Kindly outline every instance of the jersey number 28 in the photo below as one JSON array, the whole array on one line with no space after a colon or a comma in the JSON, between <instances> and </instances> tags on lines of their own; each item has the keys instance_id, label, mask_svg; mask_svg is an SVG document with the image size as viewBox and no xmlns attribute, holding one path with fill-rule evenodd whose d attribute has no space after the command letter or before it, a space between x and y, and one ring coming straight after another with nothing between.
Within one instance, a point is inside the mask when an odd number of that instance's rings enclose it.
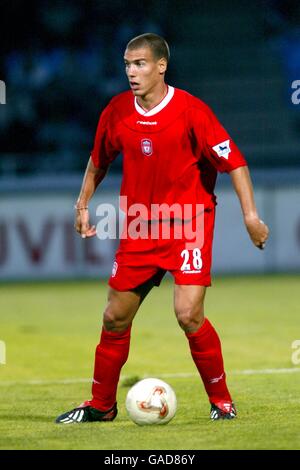
<instances>
[{"instance_id":1,"label":"jersey number 28","mask_svg":"<svg viewBox=\"0 0 300 470\"><path fill-rule=\"evenodd\" d=\"M194 248L193 251L188 251L190 250L184 249L181 253L181 257L183 258L183 262L181 267L181 271L191 271L190 256L192 256L192 259L193 269L199 270L202 268L202 264L203 264L201 256L201 252L199 248Z\"/></svg>"}]
</instances>

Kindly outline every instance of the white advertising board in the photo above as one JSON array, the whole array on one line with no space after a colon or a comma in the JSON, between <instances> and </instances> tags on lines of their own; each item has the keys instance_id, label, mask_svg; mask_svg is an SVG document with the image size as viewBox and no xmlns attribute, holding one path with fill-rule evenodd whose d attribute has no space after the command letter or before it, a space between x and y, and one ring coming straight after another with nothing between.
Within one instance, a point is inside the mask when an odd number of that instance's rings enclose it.
<instances>
[{"instance_id":1,"label":"white advertising board","mask_svg":"<svg viewBox=\"0 0 300 470\"><path fill-rule=\"evenodd\" d=\"M1 197L0 210L0 280L32 279L108 277L111 271L115 251L118 245L118 240L100 240L96 237L82 240L74 230L74 197L70 194L29 194ZM261 217L270 225L271 234L266 249L262 251L255 248L252 244L245 229L238 200L232 188L218 190L218 201L213 254L213 273L231 273L277 271L300 271L300 187L295 188L261 189L256 190L256 200ZM118 194L108 192L96 198L90 206L91 220L96 224L100 219L96 215L96 207L99 202L111 203L118 208Z\"/></svg>"}]
</instances>

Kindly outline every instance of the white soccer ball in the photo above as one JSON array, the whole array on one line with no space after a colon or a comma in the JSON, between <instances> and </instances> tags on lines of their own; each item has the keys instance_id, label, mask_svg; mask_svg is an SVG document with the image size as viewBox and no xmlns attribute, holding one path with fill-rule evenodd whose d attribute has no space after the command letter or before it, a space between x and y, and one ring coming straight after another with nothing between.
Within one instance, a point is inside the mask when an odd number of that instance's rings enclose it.
<instances>
[{"instance_id":1,"label":"white soccer ball","mask_svg":"<svg viewBox=\"0 0 300 470\"><path fill-rule=\"evenodd\" d=\"M138 425L161 424L166 424L174 417L177 407L177 401L175 393L171 386L162 380L155 378L147 378L136 383L128 392L126 399L126 408L130 418Z\"/></svg>"}]
</instances>

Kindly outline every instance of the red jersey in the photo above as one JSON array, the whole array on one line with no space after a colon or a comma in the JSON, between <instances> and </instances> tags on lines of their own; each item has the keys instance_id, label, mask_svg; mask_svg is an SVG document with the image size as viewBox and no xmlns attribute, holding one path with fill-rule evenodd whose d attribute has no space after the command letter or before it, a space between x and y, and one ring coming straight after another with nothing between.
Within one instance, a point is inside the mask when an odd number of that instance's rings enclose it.
<instances>
[{"instance_id":1,"label":"red jersey","mask_svg":"<svg viewBox=\"0 0 300 470\"><path fill-rule=\"evenodd\" d=\"M204 204L204 208L213 208L216 202L214 189L218 172L228 172L247 164L240 151L207 105L197 98L182 90L169 86L167 95L156 107L147 112L140 107L130 90L115 96L101 114L91 155L94 165L99 168L106 168L121 152L123 156L123 177L120 195L127 196L127 206L138 203L144 204L150 212L151 204Z\"/></svg>"}]
</instances>

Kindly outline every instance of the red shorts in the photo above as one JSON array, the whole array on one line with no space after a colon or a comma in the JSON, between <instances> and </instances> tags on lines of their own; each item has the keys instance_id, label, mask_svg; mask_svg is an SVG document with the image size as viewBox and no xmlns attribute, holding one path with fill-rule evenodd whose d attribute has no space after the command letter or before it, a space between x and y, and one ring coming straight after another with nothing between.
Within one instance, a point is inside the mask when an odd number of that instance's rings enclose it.
<instances>
[{"instance_id":1,"label":"red shorts","mask_svg":"<svg viewBox=\"0 0 300 470\"><path fill-rule=\"evenodd\" d=\"M109 285L114 289L120 291L133 290L152 278L154 285L159 286L162 279L168 270L175 279L175 284L184 285L194 285L211 286L211 274L212 248L215 214L215 209L206 209L202 215L202 237L197 236L193 241L182 229L181 237L174 235L176 228L171 223L169 240L159 236L157 239L150 237L143 239L122 238L113 264L112 274L109 280ZM145 222L148 231L155 224L160 227L155 230L162 230L165 222Z\"/></svg>"}]
</instances>

